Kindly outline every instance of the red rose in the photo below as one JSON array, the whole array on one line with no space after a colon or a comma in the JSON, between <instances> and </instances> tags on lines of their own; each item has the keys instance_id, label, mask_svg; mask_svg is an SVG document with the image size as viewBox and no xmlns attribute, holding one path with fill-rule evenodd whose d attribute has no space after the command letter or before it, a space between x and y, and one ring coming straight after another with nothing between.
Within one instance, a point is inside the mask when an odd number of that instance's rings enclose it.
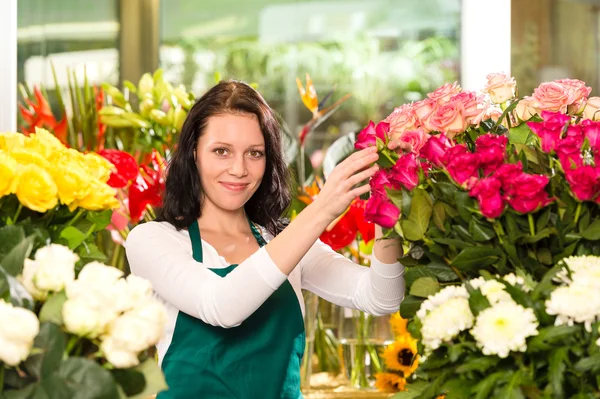
<instances>
[{"instance_id":1,"label":"red rose","mask_svg":"<svg viewBox=\"0 0 600 399\"><path fill-rule=\"evenodd\" d=\"M540 208L545 206L551 202L545 189L549 181L548 177L544 175L535 175L522 173L522 174L516 177L513 186L513 192L508 197L509 204L517 211L524 214L532 212Z\"/></svg>"},{"instance_id":2,"label":"red rose","mask_svg":"<svg viewBox=\"0 0 600 399\"><path fill-rule=\"evenodd\" d=\"M365 210L365 220L375 223L385 228L392 228L396 223L400 215L400 210L393 204L386 197L376 193L373 193L366 205Z\"/></svg>"},{"instance_id":3,"label":"red rose","mask_svg":"<svg viewBox=\"0 0 600 399\"><path fill-rule=\"evenodd\" d=\"M419 181L418 171L419 167L414 153L402 155L391 169L389 177L391 182L396 186L401 185L410 191L418 185Z\"/></svg>"},{"instance_id":4,"label":"red rose","mask_svg":"<svg viewBox=\"0 0 600 399\"><path fill-rule=\"evenodd\" d=\"M589 120L584 120L582 124L585 137L588 139L591 148L596 152L600 152L600 122L596 122Z\"/></svg>"},{"instance_id":5,"label":"red rose","mask_svg":"<svg viewBox=\"0 0 600 399\"><path fill-rule=\"evenodd\" d=\"M483 169L483 173L487 176L503 164L505 157L506 147L508 140L506 136L488 133L477 138L476 141L476 153L479 158L479 164Z\"/></svg>"},{"instance_id":6,"label":"red rose","mask_svg":"<svg viewBox=\"0 0 600 399\"><path fill-rule=\"evenodd\" d=\"M559 158L561 164L564 170L568 170L574 167L578 167L583 165L583 158L581 152L581 148L583 143L581 137L571 136L567 137L556 142L555 151Z\"/></svg>"},{"instance_id":7,"label":"red rose","mask_svg":"<svg viewBox=\"0 0 600 399\"><path fill-rule=\"evenodd\" d=\"M427 141L421 149L419 154L421 158L422 158L437 166L441 166L446 155L447 150L452 147L451 146L449 141L446 137L443 133L439 135L432 135Z\"/></svg>"},{"instance_id":8,"label":"red rose","mask_svg":"<svg viewBox=\"0 0 600 399\"><path fill-rule=\"evenodd\" d=\"M391 126L385 122L380 122L375 126L374 122L370 121L367 127L364 128L359 134L356 139L355 148L358 149L362 149L376 145L376 139L379 138L385 143Z\"/></svg>"},{"instance_id":9,"label":"red rose","mask_svg":"<svg viewBox=\"0 0 600 399\"><path fill-rule=\"evenodd\" d=\"M477 155L470 152L465 153L459 154L450 159L447 168L450 175L455 181L461 185L468 187L474 183L473 179L478 179L479 159Z\"/></svg>"},{"instance_id":10,"label":"red rose","mask_svg":"<svg viewBox=\"0 0 600 399\"><path fill-rule=\"evenodd\" d=\"M469 192L470 196L476 197L479 203L481 213L488 218L496 218L500 216L504 210L505 204L500 191L502 184L497 178L492 177L480 179L477 183Z\"/></svg>"},{"instance_id":11,"label":"red rose","mask_svg":"<svg viewBox=\"0 0 600 399\"><path fill-rule=\"evenodd\" d=\"M594 167L587 165L585 166L581 166L575 169L565 170L566 178L575 196L581 201L600 200L600 167L598 166Z\"/></svg>"},{"instance_id":12,"label":"red rose","mask_svg":"<svg viewBox=\"0 0 600 399\"><path fill-rule=\"evenodd\" d=\"M503 191L511 196L514 192L514 184L516 177L523 174L523 168L520 161L515 164L504 164L499 167L496 171L493 176L501 182Z\"/></svg>"}]
</instances>

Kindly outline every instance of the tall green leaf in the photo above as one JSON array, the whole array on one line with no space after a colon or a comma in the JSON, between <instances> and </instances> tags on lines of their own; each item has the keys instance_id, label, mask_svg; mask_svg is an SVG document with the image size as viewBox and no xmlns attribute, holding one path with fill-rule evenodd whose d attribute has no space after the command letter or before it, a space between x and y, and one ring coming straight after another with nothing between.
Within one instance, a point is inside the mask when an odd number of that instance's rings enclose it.
<instances>
[{"instance_id":1,"label":"tall green leaf","mask_svg":"<svg viewBox=\"0 0 600 399\"><path fill-rule=\"evenodd\" d=\"M57 325L47 322L41 324L39 333L35 339L34 346L39 352L29 357L23 365L33 377L41 379L55 372L61 363L66 345L66 335Z\"/></svg>"}]
</instances>

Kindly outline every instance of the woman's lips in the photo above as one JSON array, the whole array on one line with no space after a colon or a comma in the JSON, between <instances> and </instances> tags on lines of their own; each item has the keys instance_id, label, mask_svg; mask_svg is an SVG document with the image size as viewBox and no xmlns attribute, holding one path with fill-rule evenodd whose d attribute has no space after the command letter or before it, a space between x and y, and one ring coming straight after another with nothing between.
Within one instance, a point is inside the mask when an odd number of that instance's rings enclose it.
<instances>
[{"instance_id":1,"label":"woman's lips","mask_svg":"<svg viewBox=\"0 0 600 399\"><path fill-rule=\"evenodd\" d=\"M240 192L245 190L248 185L247 183L234 183L220 182L221 185L225 188L231 191L236 192Z\"/></svg>"}]
</instances>

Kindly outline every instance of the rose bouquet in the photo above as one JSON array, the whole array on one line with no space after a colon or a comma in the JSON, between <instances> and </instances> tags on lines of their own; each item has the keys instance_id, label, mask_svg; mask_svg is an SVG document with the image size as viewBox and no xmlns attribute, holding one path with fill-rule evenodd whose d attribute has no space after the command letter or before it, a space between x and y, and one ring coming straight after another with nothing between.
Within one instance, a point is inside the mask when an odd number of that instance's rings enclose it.
<instances>
[{"instance_id":1,"label":"rose bouquet","mask_svg":"<svg viewBox=\"0 0 600 399\"><path fill-rule=\"evenodd\" d=\"M145 397L166 388L161 372L148 351L162 336L166 321L165 307L152 296L152 288L148 281L132 275L125 278L120 270L95 261L86 264L78 274L79 257L66 247L58 244L51 244L38 250L32 260L27 258L27 249L18 245L7 253L1 253L3 267L7 259L13 268L10 274L0 274L0 388L3 398L81 397L92 398ZM17 258L21 260L19 267L15 267Z\"/></svg>"}]
</instances>

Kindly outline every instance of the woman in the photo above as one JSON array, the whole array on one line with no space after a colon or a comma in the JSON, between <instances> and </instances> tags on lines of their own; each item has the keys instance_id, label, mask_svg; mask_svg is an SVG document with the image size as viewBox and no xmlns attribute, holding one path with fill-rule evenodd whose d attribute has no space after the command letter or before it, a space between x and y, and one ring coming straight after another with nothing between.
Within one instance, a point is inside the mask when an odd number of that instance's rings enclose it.
<instances>
[{"instance_id":1,"label":"woman","mask_svg":"<svg viewBox=\"0 0 600 399\"><path fill-rule=\"evenodd\" d=\"M163 208L157 221L136 226L127 237L126 250L132 272L151 281L155 292L168 308L168 324L166 335L157 346L160 361L169 389L158 398L258 398L263 399L300 398L300 366L305 344L302 289L307 289L338 305L380 315L396 312L404 294L403 266L396 261L401 255L401 246L396 240L378 240L374 246L374 258L370 268L361 267L333 251L318 239L327 226L346 210L353 199L369 191L369 185L356 186L376 172L377 153L373 147L353 154L334 169L316 200L286 226L281 217L291 201L287 170L283 158L279 126L272 111L261 96L247 84L230 81L220 83L208 91L192 108L182 129L180 141L169 166ZM377 238L382 238L378 227Z\"/></svg>"}]
</instances>

